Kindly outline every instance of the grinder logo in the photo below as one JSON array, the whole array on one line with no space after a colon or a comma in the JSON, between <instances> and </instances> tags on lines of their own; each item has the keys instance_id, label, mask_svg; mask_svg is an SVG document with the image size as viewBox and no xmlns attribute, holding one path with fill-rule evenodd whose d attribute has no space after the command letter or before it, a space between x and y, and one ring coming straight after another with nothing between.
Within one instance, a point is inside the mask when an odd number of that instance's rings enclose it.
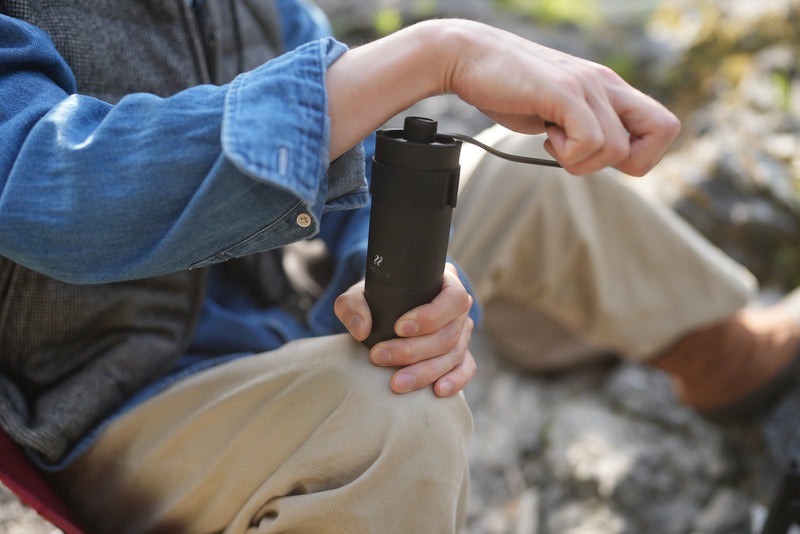
<instances>
[{"instance_id":1,"label":"grinder logo","mask_svg":"<svg viewBox=\"0 0 800 534\"><path fill-rule=\"evenodd\" d=\"M386 280L390 277L390 273L381 268L384 261L384 257L380 254L376 253L371 256L371 257L366 266L368 271L373 279L377 279Z\"/></svg>"}]
</instances>

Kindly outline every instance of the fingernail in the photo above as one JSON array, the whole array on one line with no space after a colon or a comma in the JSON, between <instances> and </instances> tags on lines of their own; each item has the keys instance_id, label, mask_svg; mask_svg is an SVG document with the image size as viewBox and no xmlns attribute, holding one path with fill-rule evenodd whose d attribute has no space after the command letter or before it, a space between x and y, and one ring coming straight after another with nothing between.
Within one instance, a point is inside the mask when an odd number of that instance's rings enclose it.
<instances>
[{"instance_id":1,"label":"fingernail","mask_svg":"<svg viewBox=\"0 0 800 534\"><path fill-rule=\"evenodd\" d=\"M416 385L417 381L415 376L410 374L400 374L395 381L395 390L401 393L404 393L412 390Z\"/></svg>"},{"instance_id":2,"label":"fingernail","mask_svg":"<svg viewBox=\"0 0 800 534\"><path fill-rule=\"evenodd\" d=\"M439 390L440 396L445 397L449 396L452 392L454 388L452 383L448 381L445 381L439 384Z\"/></svg>"},{"instance_id":3,"label":"fingernail","mask_svg":"<svg viewBox=\"0 0 800 534\"><path fill-rule=\"evenodd\" d=\"M391 363L392 359L392 355L387 349L380 348L373 351L372 356L372 361L376 364L383 365L387 365Z\"/></svg>"},{"instance_id":4,"label":"fingernail","mask_svg":"<svg viewBox=\"0 0 800 534\"><path fill-rule=\"evenodd\" d=\"M416 322L412 320L405 320L398 323L397 328L397 333L401 336L413 336L420 330Z\"/></svg>"}]
</instances>

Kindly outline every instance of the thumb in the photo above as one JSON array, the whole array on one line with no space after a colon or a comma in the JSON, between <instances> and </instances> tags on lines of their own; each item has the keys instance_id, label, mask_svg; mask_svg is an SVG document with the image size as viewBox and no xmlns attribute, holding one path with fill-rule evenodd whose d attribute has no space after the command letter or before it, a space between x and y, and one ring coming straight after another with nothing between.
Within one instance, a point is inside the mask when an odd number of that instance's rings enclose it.
<instances>
[{"instance_id":1,"label":"thumb","mask_svg":"<svg viewBox=\"0 0 800 534\"><path fill-rule=\"evenodd\" d=\"M337 317L357 341L362 341L367 338L371 331L372 325L371 313L364 295L364 282L362 281L352 286L338 297L334 303L334 312Z\"/></svg>"}]
</instances>

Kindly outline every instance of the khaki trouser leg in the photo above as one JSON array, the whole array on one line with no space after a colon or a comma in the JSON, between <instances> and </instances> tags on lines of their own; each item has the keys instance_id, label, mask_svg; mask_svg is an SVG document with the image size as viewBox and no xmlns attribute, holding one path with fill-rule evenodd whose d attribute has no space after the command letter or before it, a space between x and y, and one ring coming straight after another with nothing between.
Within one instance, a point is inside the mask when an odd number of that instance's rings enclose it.
<instances>
[{"instance_id":1,"label":"khaki trouser leg","mask_svg":"<svg viewBox=\"0 0 800 534\"><path fill-rule=\"evenodd\" d=\"M507 355L537 370L558 369L609 351L639 360L651 357L691 329L728 317L747 303L756 287L752 275L710 244L669 209L646 201L610 171L582 177L571 176L563 170L508 162L464 146L462 189L454 216L454 233L449 251L470 276L487 311L487 328ZM510 153L546 157L541 136L518 136L496 126L483 134L484 141Z\"/></svg>"},{"instance_id":2,"label":"khaki trouser leg","mask_svg":"<svg viewBox=\"0 0 800 534\"><path fill-rule=\"evenodd\" d=\"M468 481L467 448L472 421L462 395L447 399L436 398L429 388L401 396L391 393L388 385L392 370L373 367L364 348L346 335L296 341L276 351L234 361L186 378L112 423L89 453L57 477L72 502L99 532L217 532L368 533L455 532L465 512Z\"/></svg>"}]
</instances>

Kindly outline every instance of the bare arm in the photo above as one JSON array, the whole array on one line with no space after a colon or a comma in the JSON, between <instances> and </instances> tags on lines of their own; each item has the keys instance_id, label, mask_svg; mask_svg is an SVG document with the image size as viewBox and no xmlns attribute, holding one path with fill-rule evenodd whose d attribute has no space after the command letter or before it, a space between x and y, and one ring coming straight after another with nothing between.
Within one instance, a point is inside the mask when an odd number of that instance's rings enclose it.
<instances>
[{"instance_id":1,"label":"bare arm","mask_svg":"<svg viewBox=\"0 0 800 534\"><path fill-rule=\"evenodd\" d=\"M523 133L544 132L544 120L560 125L548 130L547 150L572 174L585 174L611 165L632 175L642 175L658 162L679 131L678 119L659 103L630 86L608 68L537 44L510 33L476 22L461 20L435 20L421 23L347 52L329 68L326 81L331 121L331 158L336 157L365 137L389 118L423 98L436 94L454 93L502 125Z\"/></svg>"},{"instance_id":2,"label":"bare arm","mask_svg":"<svg viewBox=\"0 0 800 534\"><path fill-rule=\"evenodd\" d=\"M331 121L331 141L330 154L333 159L359 142L391 117L422 99L442 92L441 73L447 63L444 51L437 49L434 43L439 40L435 25L421 23L347 52L329 67L326 80L329 114Z\"/></svg>"}]
</instances>

